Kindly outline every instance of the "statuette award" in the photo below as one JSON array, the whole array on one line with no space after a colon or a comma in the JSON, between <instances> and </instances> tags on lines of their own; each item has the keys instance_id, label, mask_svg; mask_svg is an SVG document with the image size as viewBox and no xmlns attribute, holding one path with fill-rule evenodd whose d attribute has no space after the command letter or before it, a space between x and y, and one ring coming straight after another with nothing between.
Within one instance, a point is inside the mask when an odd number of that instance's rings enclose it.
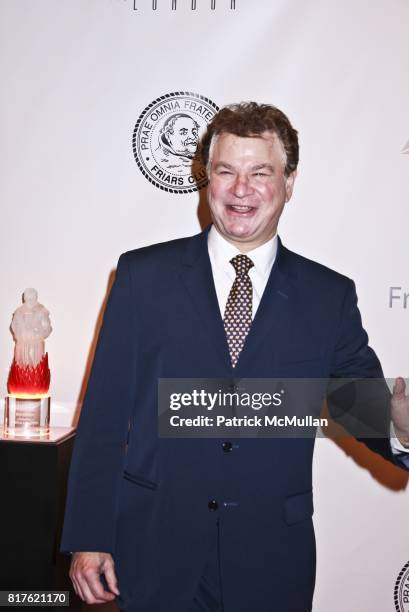
<instances>
[{"instance_id":1,"label":"statuette award","mask_svg":"<svg viewBox=\"0 0 409 612\"><path fill-rule=\"evenodd\" d=\"M47 435L49 431L50 411L50 398L48 394L50 383L50 372L48 364L48 355L45 351L45 340L50 334L52 329L48 310L39 302L36 289L29 288L24 291L23 298L23 304L14 312L11 325L11 329L15 343L14 359L10 369L8 380L8 393L5 404L4 433L12 436L33 437Z\"/></svg>"}]
</instances>

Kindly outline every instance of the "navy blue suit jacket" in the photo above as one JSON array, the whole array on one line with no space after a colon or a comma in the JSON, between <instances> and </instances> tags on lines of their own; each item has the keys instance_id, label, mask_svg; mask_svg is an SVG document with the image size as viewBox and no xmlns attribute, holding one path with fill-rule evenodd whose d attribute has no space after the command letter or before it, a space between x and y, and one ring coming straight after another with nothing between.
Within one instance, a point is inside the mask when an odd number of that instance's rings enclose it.
<instances>
[{"instance_id":1,"label":"navy blue suit jacket","mask_svg":"<svg viewBox=\"0 0 409 612\"><path fill-rule=\"evenodd\" d=\"M315 544L313 528L312 471L314 439L242 439L234 441L232 452L224 453L219 439L158 439L157 426L157 378L242 378L356 376L382 377L381 367L362 326L353 281L286 249L281 243L262 299L236 368L232 369L212 276L207 247L207 230L198 235L128 252L120 257L115 281L107 306L79 424L71 468L62 547L62 551L105 551L113 554L121 592L120 607L137 612L188 612L213 539L216 519L220 522L220 552L225 610L237 612L307 612L311 607L315 576ZM367 444L393 462L388 439L373 439ZM387 432L389 425L387 393L378 409L378 420ZM209 512L208 500L218 500L218 510Z\"/></svg>"}]
</instances>

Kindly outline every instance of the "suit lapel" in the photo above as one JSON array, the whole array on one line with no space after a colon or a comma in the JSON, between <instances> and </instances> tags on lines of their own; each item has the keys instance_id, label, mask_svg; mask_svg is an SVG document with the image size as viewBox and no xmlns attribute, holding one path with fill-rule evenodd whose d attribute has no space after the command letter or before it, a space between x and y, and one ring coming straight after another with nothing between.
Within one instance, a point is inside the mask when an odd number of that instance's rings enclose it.
<instances>
[{"instance_id":1,"label":"suit lapel","mask_svg":"<svg viewBox=\"0 0 409 612\"><path fill-rule=\"evenodd\" d=\"M270 273L269 278L244 346L235 369L238 373L244 368L254 362L260 344L267 335L275 339L272 350L277 356L279 349L286 345L288 332L288 321L293 320L294 310L294 275L288 264L288 253L278 237L278 247L276 259Z\"/></svg>"},{"instance_id":2,"label":"suit lapel","mask_svg":"<svg viewBox=\"0 0 409 612\"><path fill-rule=\"evenodd\" d=\"M199 318L199 325L202 326L208 339L212 343L224 365L231 369L230 359L227 342L216 293L208 251L207 242L209 227L202 233L190 239L183 257L181 278Z\"/></svg>"}]
</instances>

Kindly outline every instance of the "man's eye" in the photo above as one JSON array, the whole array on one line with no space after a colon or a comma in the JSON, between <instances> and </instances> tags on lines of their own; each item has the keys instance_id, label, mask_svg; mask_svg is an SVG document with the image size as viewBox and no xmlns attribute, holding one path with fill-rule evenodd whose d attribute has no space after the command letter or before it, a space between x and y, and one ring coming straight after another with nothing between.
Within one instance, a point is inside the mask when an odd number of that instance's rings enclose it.
<instances>
[{"instance_id":1,"label":"man's eye","mask_svg":"<svg viewBox=\"0 0 409 612\"><path fill-rule=\"evenodd\" d=\"M230 171L226 170L223 170L219 171L219 174L226 175L231 175L232 173Z\"/></svg>"},{"instance_id":2,"label":"man's eye","mask_svg":"<svg viewBox=\"0 0 409 612\"><path fill-rule=\"evenodd\" d=\"M252 175L257 176L262 176L260 177L270 176L266 173L260 172L256 172Z\"/></svg>"}]
</instances>

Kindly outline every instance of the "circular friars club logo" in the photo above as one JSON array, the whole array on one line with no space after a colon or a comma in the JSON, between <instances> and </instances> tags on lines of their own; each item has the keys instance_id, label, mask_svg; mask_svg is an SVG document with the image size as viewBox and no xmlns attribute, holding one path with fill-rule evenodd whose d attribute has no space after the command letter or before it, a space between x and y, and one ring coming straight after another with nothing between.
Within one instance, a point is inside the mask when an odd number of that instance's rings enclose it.
<instances>
[{"instance_id":1,"label":"circular friars club logo","mask_svg":"<svg viewBox=\"0 0 409 612\"><path fill-rule=\"evenodd\" d=\"M404 566L399 574L395 584L394 595L394 599L395 607L397 612L409 612L409 562L404 565Z\"/></svg>"},{"instance_id":2,"label":"circular friars club logo","mask_svg":"<svg viewBox=\"0 0 409 612\"><path fill-rule=\"evenodd\" d=\"M136 123L133 134L133 148L134 156L139 168L146 178L157 187L171 193L189 193L199 190L207 185L206 171L202 163L200 153L200 142L208 124L219 109L217 105L207 98L198 94L187 92L173 92L156 99L143 110Z\"/></svg>"}]
</instances>

